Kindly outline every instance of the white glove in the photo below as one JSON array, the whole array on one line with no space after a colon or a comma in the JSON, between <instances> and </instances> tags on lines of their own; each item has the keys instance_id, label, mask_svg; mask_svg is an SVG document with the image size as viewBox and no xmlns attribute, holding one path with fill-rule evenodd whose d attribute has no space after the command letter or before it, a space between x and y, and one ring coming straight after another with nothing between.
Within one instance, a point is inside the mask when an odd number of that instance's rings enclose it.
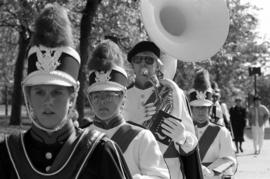
<instances>
[{"instance_id":1,"label":"white glove","mask_svg":"<svg viewBox=\"0 0 270 179\"><path fill-rule=\"evenodd\" d=\"M204 177L213 177L214 176L214 172L203 165L202 166L202 170Z\"/></svg>"},{"instance_id":2,"label":"white glove","mask_svg":"<svg viewBox=\"0 0 270 179\"><path fill-rule=\"evenodd\" d=\"M132 179L140 179L141 177L141 175L140 174L136 174L132 176Z\"/></svg>"},{"instance_id":3,"label":"white glove","mask_svg":"<svg viewBox=\"0 0 270 179\"><path fill-rule=\"evenodd\" d=\"M184 124L177 120L173 118L169 117L167 118L165 118L164 121L161 126L163 128L162 131L165 135L169 136L173 141L180 144L184 144L186 139L185 131L185 127Z\"/></svg>"},{"instance_id":4,"label":"white glove","mask_svg":"<svg viewBox=\"0 0 270 179\"><path fill-rule=\"evenodd\" d=\"M148 120L152 118L152 117L156 112L156 105L155 107L154 103L149 103L144 105L145 111L145 120Z\"/></svg>"}]
</instances>

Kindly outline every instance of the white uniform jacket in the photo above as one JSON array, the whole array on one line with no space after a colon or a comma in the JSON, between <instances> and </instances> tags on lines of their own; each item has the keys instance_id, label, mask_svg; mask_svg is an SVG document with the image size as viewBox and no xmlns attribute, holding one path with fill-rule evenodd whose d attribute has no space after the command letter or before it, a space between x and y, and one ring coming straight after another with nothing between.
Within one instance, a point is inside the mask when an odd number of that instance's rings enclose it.
<instances>
[{"instance_id":1,"label":"white uniform jacket","mask_svg":"<svg viewBox=\"0 0 270 179\"><path fill-rule=\"evenodd\" d=\"M219 160L225 159L227 161L232 161L232 166L225 173L221 174L218 176L209 176L205 178L208 179L220 179L223 174L226 175L234 175L235 172L237 167L237 162L235 154L235 149L230 133L225 127L211 123L201 128L194 127L196 128L196 132L199 140L199 145L200 147L202 136L210 124L211 125L212 125L220 128L217 134L212 143L210 142L209 141L210 146L206 152L204 157L202 156L201 155L202 165L203 165L207 167L210 164Z\"/></svg>"},{"instance_id":2,"label":"white uniform jacket","mask_svg":"<svg viewBox=\"0 0 270 179\"><path fill-rule=\"evenodd\" d=\"M154 136L150 131L145 129L141 129L141 130L130 143L123 155L134 179L169 179L169 173L158 144ZM104 129L98 127L93 124L88 127L93 128L107 134L110 139L125 122L113 128L108 130ZM133 126L136 127L138 126Z\"/></svg>"},{"instance_id":3,"label":"white uniform jacket","mask_svg":"<svg viewBox=\"0 0 270 179\"><path fill-rule=\"evenodd\" d=\"M189 107L187 104L186 98L184 92L173 82L175 92L174 98L178 98L179 103L178 110L174 110L173 114L170 114L181 119L185 127L186 131L185 130L186 141L174 141L174 146L180 155L184 155L194 150L197 144L197 139L195 133L194 126L190 114ZM154 88L150 88L143 90L137 88L134 86L128 89L127 94L127 100L125 108L124 115L126 120L134 122L138 124L142 124L146 120L145 115L144 107L143 105L147 100L153 92ZM167 165L169 169L171 179L182 179L183 177L182 171L180 170L181 164L178 157L174 155L168 156L164 155L165 160ZM164 143L159 142L160 148L163 154L168 150L168 146L163 144ZM180 145L176 145L175 142L182 144Z\"/></svg>"}]
</instances>

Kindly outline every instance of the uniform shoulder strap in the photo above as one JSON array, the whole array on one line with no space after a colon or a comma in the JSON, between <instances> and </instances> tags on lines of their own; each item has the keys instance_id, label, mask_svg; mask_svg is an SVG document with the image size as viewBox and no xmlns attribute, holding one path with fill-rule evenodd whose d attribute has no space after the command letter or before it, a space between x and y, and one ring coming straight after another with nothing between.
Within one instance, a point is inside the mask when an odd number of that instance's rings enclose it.
<instances>
[{"instance_id":1,"label":"uniform shoulder strap","mask_svg":"<svg viewBox=\"0 0 270 179\"><path fill-rule=\"evenodd\" d=\"M220 126L215 125L210 123L209 125L201 137L199 141L199 148L201 160L203 161L203 159L205 156L205 155L215 139L217 135L220 130Z\"/></svg>"},{"instance_id":2,"label":"uniform shoulder strap","mask_svg":"<svg viewBox=\"0 0 270 179\"><path fill-rule=\"evenodd\" d=\"M141 128L138 126L133 125L128 123L122 125L116 132L112 137L111 139L116 142L121 149L123 153L125 152L129 145L132 141L143 128Z\"/></svg>"}]
</instances>

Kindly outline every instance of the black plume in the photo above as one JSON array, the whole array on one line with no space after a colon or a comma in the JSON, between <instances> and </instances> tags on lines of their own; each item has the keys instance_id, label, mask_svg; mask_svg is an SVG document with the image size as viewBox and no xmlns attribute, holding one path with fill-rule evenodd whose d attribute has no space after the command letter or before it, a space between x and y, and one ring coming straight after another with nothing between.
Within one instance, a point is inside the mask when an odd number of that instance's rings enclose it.
<instances>
[{"instance_id":1,"label":"black plume","mask_svg":"<svg viewBox=\"0 0 270 179\"><path fill-rule=\"evenodd\" d=\"M205 69L199 69L196 73L194 81L194 86L192 87L198 91L205 91L210 88L211 88L210 78L209 76L209 72Z\"/></svg>"},{"instance_id":2,"label":"black plume","mask_svg":"<svg viewBox=\"0 0 270 179\"><path fill-rule=\"evenodd\" d=\"M118 45L113 42L110 40L105 40L97 46L93 53L88 65L88 68L89 70L106 71L110 70L113 66L113 65L117 65L118 66L123 67L124 61L123 53L122 52Z\"/></svg>"}]
</instances>

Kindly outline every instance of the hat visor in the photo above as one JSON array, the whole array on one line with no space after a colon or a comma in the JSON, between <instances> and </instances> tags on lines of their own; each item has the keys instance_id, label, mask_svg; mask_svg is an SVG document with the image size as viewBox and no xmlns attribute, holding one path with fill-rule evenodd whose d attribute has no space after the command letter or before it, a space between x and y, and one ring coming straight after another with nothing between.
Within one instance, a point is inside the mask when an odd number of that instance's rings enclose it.
<instances>
[{"instance_id":1,"label":"hat visor","mask_svg":"<svg viewBox=\"0 0 270 179\"><path fill-rule=\"evenodd\" d=\"M25 86L42 85L50 85L69 86L76 86L77 84L77 82L73 77L66 73L61 71L54 71L48 72L40 71L36 71L31 73L24 79L25 80L21 83Z\"/></svg>"},{"instance_id":2,"label":"hat visor","mask_svg":"<svg viewBox=\"0 0 270 179\"><path fill-rule=\"evenodd\" d=\"M190 106L199 106L197 107L202 106L207 106L208 107L212 106L213 102L212 104L212 101L208 100L195 100L190 102Z\"/></svg>"},{"instance_id":3,"label":"hat visor","mask_svg":"<svg viewBox=\"0 0 270 179\"><path fill-rule=\"evenodd\" d=\"M95 92L100 91L122 91L126 90L126 87L119 84L120 83L112 82L97 82L93 84L87 88L87 93Z\"/></svg>"}]
</instances>

